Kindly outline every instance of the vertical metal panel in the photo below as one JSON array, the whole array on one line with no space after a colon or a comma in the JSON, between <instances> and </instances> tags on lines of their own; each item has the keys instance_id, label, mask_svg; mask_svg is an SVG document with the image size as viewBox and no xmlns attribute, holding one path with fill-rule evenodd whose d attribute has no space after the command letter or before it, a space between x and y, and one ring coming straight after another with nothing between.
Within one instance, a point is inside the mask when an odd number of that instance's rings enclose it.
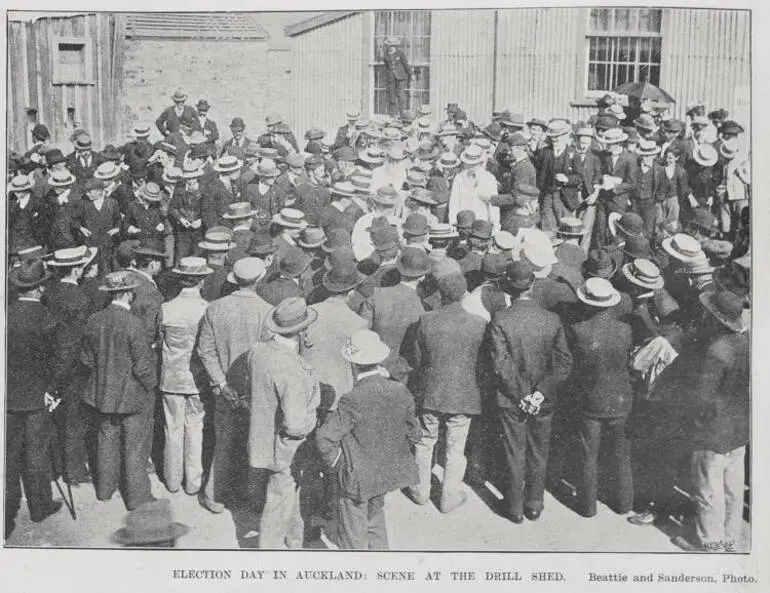
<instances>
[{"instance_id":1,"label":"vertical metal panel","mask_svg":"<svg viewBox=\"0 0 770 593\"><path fill-rule=\"evenodd\" d=\"M11 91L10 97L11 101L8 107L8 122L9 128L8 135L9 149L24 152L27 148L27 143L25 137L26 130L25 97L26 73L22 56L24 49L22 45L23 39L22 33L24 24L19 22L10 22L8 31L9 35L8 42L8 84Z\"/></svg>"},{"instance_id":2,"label":"vertical metal panel","mask_svg":"<svg viewBox=\"0 0 770 593\"><path fill-rule=\"evenodd\" d=\"M289 121L299 138L309 127L315 126L330 130L344 124L346 110L352 108L363 108L365 83L364 79L365 65L363 61L364 54L356 49L371 42L365 32L364 13L358 13L295 36L292 58L292 106Z\"/></svg>"},{"instance_id":3,"label":"vertical metal panel","mask_svg":"<svg viewBox=\"0 0 770 593\"><path fill-rule=\"evenodd\" d=\"M691 9L665 9L663 25L661 84L677 101L674 111L675 117L684 118L687 103L697 100L704 100L708 110L722 107L733 113L736 107L736 90L747 88L750 83L750 52L749 25L750 13L746 11ZM748 108L738 110L748 117Z\"/></svg>"},{"instance_id":4,"label":"vertical metal panel","mask_svg":"<svg viewBox=\"0 0 770 593\"><path fill-rule=\"evenodd\" d=\"M438 10L432 12L431 25L431 68L430 72L431 86L430 90L431 102L434 113L441 114L447 102L458 102L472 120L481 123L489 121L492 109L493 94L494 10Z\"/></svg>"}]
</instances>

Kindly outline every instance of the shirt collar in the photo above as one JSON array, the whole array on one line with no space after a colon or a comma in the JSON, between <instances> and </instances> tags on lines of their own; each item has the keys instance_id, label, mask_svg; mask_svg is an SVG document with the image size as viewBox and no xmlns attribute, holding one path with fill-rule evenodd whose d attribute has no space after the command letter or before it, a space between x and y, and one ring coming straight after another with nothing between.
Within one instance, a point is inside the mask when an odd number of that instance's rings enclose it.
<instances>
[{"instance_id":1,"label":"shirt collar","mask_svg":"<svg viewBox=\"0 0 770 593\"><path fill-rule=\"evenodd\" d=\"M339 201L336 201L331 203L331 206L341 212L344 212L345 208L343 207Z\"/></svg>"},{"instance_id":2,"label":"shirt collar","mask_svg":"<svg viewBox=\"0 0 770 593\"><path fill-rule=\"evenodd\" d=\"M27 206L30 200L31 194L27 194L23 197L18 199L18 205L20 209L25 209Z\"/></svg>"},{"instance_id":3,"label":"shirt collar","mask_svg":"<svg viewBox=\"0 0 770 593\"><path fill-rule=\"evenodd\" d=\"M185 287L180 290L179 296L190 297L200 297L200 289L197 287Z\"/></svg>"},{"instance_id":4,"label":"shirt collar","mask_svg":"<svg viewBox=\"0 0 770 593\"><path fill-rule=\"evenodd\" d=\"M72 278L66 277L60 280L61 283L65 283L73 285L78 286L78 282Z\"/></svg>"},{"instance_id":5,"label":"shirt collar","mask_svg":"<svg viewBox=\"0 0 770 593\"><path fill-rule=\"evenodd\" d=\"M290 349L294 352L298 352L299 343L295 341L285 337L279 334L274 334L273 338L276 343L281 345Z\"/></svg>"},{"instance_id":6,"label":"shirt collar","mask_svg":"<svg viewBox=\"0 0 770 593\"><path fill-rule=\"evenodd\" d=\"M370 371L362 372L357 375L357 381L360 381L365 378L372 376L379 375L387 378L389 375L388 371L382 367L378 366L378 367Z\"/></svg>"},{"instance_id":7,"label":"shirt collar","mask_svg":"<svg viewBox=\"0 0 770 593\"><path fill-rule=\"evenodd\" d=\"M128 311L130 311L130 305L124 302L118 302L114 301L110 303L110 304L124 309Z\"/></svg>"}]
</instances>

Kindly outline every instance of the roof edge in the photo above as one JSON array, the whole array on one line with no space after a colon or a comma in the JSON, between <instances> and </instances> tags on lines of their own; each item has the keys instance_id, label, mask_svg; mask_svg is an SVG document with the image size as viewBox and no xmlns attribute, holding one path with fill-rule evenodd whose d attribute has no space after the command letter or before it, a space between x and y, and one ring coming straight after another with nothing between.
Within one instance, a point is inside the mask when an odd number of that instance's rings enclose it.
<instances>
[{"instance_id":1,"label":"roof edge","mask_svg":"<svg viewBox=\"0 0 770 593\"><path fill-rule=\"evenodd\" d=\"M287 37L293 37L319 27L345 18L362 11L330 11L324 13L285 27L284 31Z\"/></svg>"}]
</instances>

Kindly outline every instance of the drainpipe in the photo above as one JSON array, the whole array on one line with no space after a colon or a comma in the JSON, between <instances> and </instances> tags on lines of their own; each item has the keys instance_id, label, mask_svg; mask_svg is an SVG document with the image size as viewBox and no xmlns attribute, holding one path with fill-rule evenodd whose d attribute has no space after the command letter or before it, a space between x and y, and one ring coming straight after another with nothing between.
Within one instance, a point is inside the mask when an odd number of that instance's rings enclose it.
<instances>
[{"instance_id":1,"label":"drainpipe","mask_svg":"<svg viewBox=\"0 0 770 593\"><path fill-rule=\"evenodd\" d=\"M498 46L499 10L494 10L493 42L493 55L492 57L493 61L492 65L493 69L492 74L492 111L496 110L497 79Z\"/></svg>"}]
</instances>

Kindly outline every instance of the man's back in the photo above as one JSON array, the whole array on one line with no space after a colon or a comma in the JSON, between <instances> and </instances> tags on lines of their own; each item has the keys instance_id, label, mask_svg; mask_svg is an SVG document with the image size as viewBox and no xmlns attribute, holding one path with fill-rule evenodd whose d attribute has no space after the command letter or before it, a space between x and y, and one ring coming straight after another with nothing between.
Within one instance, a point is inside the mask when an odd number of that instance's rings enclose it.
<instances>
[{"instance_id":1,"label":"man's back","mask_svg":"<svg viewBox=\"0 0 770 593\"><path fill-rule=\"evenodd\" d=\"M201 380L202 366L199 359L193 353L201 319L204 314L208 304L200 295L199 289L194 288L183 288L177 297L162 305L163 319L162 366L160 390L171 393L198 393L203 385Z\"/></svg>"}]
</instances>

